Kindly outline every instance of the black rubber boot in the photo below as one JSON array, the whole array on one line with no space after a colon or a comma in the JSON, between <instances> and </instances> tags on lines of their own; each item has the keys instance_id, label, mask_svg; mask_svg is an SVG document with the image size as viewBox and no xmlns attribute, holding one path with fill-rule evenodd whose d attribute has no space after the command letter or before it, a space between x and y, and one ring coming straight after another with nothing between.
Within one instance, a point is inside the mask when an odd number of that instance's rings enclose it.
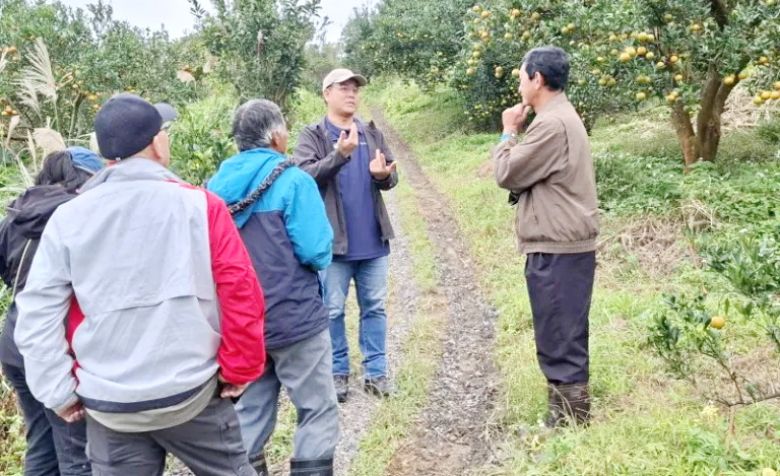
<instances>
[{"instance_id":1,"label":"black rubber boot","mask_svg":"<svg viewBox=\"0 0 780 476\"><path fill-rule=\"evenodd\" d=\"M549 383L547 387L548 391L548 415L545 421L545 426L549 428L556 428L565 424L566 418L563 409L563 405L560 392L555 385Z\"/></svg>"},{"instance_id":2,"label":"black rubber boot","mask_svg":"<svg viewBox=\"0 0 780 476\"><path fill-rule=\"evenodd\" d=\"M255 470L259 476L269 476L269 474L265 458L262 452L260 455L250 461L251 465Z\"/></svg>"},{"instance_id":3,"label":"black rubber boot","mask_svg":"<svg viewBox=\"0 0 780 476\"><path fill-rule=\"evenodd\" d=\"M291 460L290 467L291 469L290 476L333 476L333 458L327 458L329 459L307 460Z\"/></svg>"},{"instance_id":4,"label":"black rubber boot","mask_svg":"<svg viewBox=\"0 0 780 476\"><path fill-rule=\"evenodd\" d=\"M546 423L547 427L558 427L572 423L584 426L588 425L591 415L591 401L587 383L575 383L577 384L556 385L548 384L548 394L550 414Z\"/></svg>"}]
</instances>

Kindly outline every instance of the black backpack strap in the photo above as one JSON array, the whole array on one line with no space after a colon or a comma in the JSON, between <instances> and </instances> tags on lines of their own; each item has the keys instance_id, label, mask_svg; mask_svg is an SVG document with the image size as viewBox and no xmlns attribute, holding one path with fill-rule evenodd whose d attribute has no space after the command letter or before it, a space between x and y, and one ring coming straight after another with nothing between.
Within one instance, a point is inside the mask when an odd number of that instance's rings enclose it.
<instances>
[{"instance_id":1,"label":"black backpack strap","mask_svg":"<svg viewBox=\"0 0 780 476\"><path fill-rule=\"evenodd\" d=\"M242 212L254 205L279 177L285 170L296 164L291 159L287 159L276 166L257 188L249 195L240 201L229 205L228 208L231 215L233 216Z\"/></svg>"},{"instance_id":2,"label":"black backpack strap","mask_svg":"<svg viewBox=\"0 0 780 476\"><path fill-rule=\"evenodd\" d=\"M38 245L37 240L27 239L23 248L22 255L20 259L13 283L12 296L14 299L20 290L19 285L20 278L24 275L26 277L32 264L32 260Z\"/></svg>"}]
</instances>

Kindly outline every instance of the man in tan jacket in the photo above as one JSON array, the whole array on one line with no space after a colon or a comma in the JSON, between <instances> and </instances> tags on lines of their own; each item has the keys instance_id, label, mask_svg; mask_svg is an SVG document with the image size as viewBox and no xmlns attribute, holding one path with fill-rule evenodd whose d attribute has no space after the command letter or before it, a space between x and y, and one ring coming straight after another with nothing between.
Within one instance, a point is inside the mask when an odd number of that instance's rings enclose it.
<instances>
[{"instance_id":1,"label":"man in tan jacket","mask_svg":"<svg viewBox=\"0 0 780 476\"><path fill-rule=\"evenodd\" d=\"M521 69L519 90L523 102L504 111L502 141L493 151L496 179L499 186L510 191L510 203L517 204L516 229L519 251L527 255L525 275L532 309L538 361L548 382L549 416L547 426L559 426L568 422L585 423L590 419L588 332L588 319L596 264L595 253L599 227L594 168L585 127L564 92L568 80L569 62L566 53L559 48L545 47L532 50L525 56ZM533 122L527 127L527 119L531 110L536 114ZM521 139L516 138L518 133L526 133Z\"/></svg>"}]
</instances>

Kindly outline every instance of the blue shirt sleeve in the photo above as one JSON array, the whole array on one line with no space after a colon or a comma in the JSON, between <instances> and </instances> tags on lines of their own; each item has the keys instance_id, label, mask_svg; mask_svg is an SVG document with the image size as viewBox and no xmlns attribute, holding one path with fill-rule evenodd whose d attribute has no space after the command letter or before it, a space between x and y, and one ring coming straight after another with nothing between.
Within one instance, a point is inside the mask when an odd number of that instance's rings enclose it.
<instances>
[{"instance_id":1,"label":"blue shirt sleeve","mask_svg":"<svg viewBox=\"0 0 780 476\"><path fill-rule=\"evenodd\" d=\"M331 262L332 256L333 231L327 216L324 204L314 179L301 171L295 181L292 195L285 205L284 215L288 236L293 246L294 254L301 263L317 270L325 269Z\"/></svg>"}]
</instances>

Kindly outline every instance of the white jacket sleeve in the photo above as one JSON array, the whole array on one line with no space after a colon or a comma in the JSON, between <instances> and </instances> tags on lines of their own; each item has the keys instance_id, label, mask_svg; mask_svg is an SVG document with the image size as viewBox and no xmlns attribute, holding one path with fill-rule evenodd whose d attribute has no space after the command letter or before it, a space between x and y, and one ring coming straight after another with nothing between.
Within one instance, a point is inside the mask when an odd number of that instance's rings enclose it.
<instances>
[{"instance_id":1,"label":"white jacket sleeve","mask_svg":"<svg viewBox=\"0 0 780 476\"><path fill-rule=\"evenodd\" d=\"M73 360L68 351L64 324L67 317L73 291L71 285L69 260L66 248L62 242L54 213L45 229L34 257L25 287L16 297L16 304L19 312L14 337L24 360L27 383L34 397L47 407L58 412L77 402L75 391L77 382L72 373Z\"/></svg>"}]
</instances>

